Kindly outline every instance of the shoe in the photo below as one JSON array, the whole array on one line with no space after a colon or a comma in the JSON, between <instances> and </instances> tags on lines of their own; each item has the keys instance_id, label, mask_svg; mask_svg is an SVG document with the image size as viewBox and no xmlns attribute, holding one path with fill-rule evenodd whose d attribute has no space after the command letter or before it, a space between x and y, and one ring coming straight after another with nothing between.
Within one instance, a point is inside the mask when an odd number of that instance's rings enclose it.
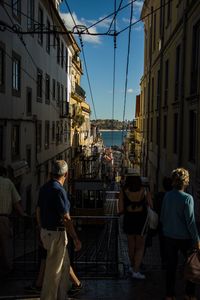
<instances>
[{"instance_id":1,"label":"shoe","mask_svg":"<svg viewBox=\"0 0 200 300\"><path fill-rule=\"evenodd\" d=\"M25 289L27 292L31 292L40 293L42 288L43 287L38 287L34 285L29 286L25 287Z\"/></svg>"},{"instance_id":2,"label":"shoe","mask_svg":"<svg viewBox=\"0 0 200 300\"><path fill-rule=\"evenodd\" d=\"M141 272L134 272L133 271L132 278L137 279L144 279L147 277L145 275L140 273Z\"/></svg>"},{"instance_id":3,"label":"shoe","mask_svg":"<svg viewBox=\"0 0 200 300\"><path fill-rule=\"evenodd\" d=\"M129 272L132 276L134 272L132 267L130 266L129 265L128 274Z\"/></svg>"},{"instance_id":4,"label":"shoe","mask_svg":"<svg viewBox=\"0 0 200 300\"><path fill-rule=\"evenodd\" d=\"M68 292L68 296L70 296L70 297L75 295L80 292L83 287L83 285L81 282L79 286L72 284L72 286Z\"/></svg>"}]
</instances>

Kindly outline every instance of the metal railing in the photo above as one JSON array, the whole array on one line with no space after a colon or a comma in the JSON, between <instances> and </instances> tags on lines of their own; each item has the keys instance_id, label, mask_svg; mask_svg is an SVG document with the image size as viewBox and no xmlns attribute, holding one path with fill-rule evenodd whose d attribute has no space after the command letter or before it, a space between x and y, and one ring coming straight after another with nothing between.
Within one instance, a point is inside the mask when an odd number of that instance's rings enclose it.
<instances>
[{"instance_id":1,"label":"metal railing","mask_svg":"<svg viewBox=\"0 0 200 300\"><path fill-rule=\"evenodd\" d=\"M68 247L72 264L79 275L84 278L90 277L94 278L117 277L122 264L119 260L119 243L118 216L74 216L73 218L77 232L82 243L82 249L78 252L74 252L72 244L69 237L69 242ZM34 217L21 218L17 217L12 217L11 219L13 230L13 263L14 271L11 276L24 277L35 277L38 268L39 260L38 252L39 238L39 234L37 230L35 219Z\"/></svg>"}]
</instances>

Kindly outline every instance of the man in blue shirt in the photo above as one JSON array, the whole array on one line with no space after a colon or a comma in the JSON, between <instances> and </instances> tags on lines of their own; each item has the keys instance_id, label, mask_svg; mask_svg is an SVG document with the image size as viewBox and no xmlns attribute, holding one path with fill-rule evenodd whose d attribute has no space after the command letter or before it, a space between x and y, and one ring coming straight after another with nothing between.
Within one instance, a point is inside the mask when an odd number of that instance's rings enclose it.
<instances>
[{"instance_id":1,"label":"man in blue shirt","mask_svg":"<svg viewBox=\"0 0 200 300\"><path fill-rule=\"evenodd\" d=\"M39 193L38 205L39 225L41 228L41 239L44 247L47 251L46 265L44 278L40 300L67 300L67 274L69 277L69 270L70 264L68 254L66 247L67 243L67 236L66 229L72 238L75 246L75 250L80 250L81 244L77 236L69 214L70 208L70 204L65 190L63 186L68 174L68 164L63 160L58 160L53 164L52 171L52 179L42 186Z\"/></svg>"},{"instance_id":2,"label":"man in blue shirt","mask_svg":"<svg viewBox=\"0 0 200 300\"><path fill-rule=\"evenodd\" d=\"M189 249L193 246L200 250L200 240L195 222L194 207L193 197L189 193L184 192L185 188L189 185L189 175L188 171L182 168L177 168L172 173L172 183L173 189L165 195L161 211L161 221L163 234L165 238L166 265L166 300L175 300L175 289L176 269L178 261L178 252L181 251L185 257ZM185 300L189 299L196 300L195 293L195 284L189 281L186 283Z\"/></svg>"}]
</instances>

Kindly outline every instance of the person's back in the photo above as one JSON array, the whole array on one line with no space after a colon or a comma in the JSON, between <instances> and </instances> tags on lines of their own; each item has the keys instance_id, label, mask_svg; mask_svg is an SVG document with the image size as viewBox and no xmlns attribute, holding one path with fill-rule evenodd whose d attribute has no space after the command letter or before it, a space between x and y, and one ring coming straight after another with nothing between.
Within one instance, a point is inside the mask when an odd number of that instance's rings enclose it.
<instances>
[{"instance_id":1,"label":"person's back","mask_svg":"<svg viewBox=\"0 0 200 300\"><path fill-rule=\"evenodd\" d=\"M13 204L20 200L20 197L15 188L14 185L10 179L2 176L0 176L0 196L1 194L0 201L0 214L6 214L10 215L12 212Z\"/></svg>"},{"instance_id":2,"label":"person's back","mask_svg":"<svg viewBox=\"0 0 200 300\"><path fill-rule=\"evenodd\" d=\"M174 238L181 238L188 239L192 236L195 240L197 239L196 234L197 234L193 224L195 224L193 199L191 195L185 192L177 190L178 189L174 189L167 193L164 198L163 205L163 209L161 214L161 218L163 234L166 236Z\"/></svg>"},{"instance_id":3,"label":"person's back","mask_svg":"<svg viewBox=\"0 0 200 300\"><path fill-rule=\"evenodd\" d=\"M39 197L40 212L41 218L41 224L43 228L45 228L63 226L60 215L61 215L63 211L66 207L66 202L65 204L64 200L66 196L66 193L64 189L57 180L50 179L52 180L49 181L41 187Z\"/></svg>"}]
</instances>

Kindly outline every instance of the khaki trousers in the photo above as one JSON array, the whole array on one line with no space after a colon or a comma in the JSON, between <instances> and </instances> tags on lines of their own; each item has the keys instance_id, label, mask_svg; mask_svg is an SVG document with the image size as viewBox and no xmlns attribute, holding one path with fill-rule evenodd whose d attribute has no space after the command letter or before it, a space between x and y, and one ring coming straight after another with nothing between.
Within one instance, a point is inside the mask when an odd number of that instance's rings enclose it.
<instances>
[{"instance_id":1,"label":"khaki trousers","mask_svg":"<svg viewBox=\"0 0 200 300\"><path fill-rule=\"evenodd\" d=\"M44 278L41 295L40 300L67 300L67 290L69 283L69 271L70 263L67 248L66 249L67 241L67 236L66 231L50 231L42 228L41 233L41 239L43 243L44 248L47 250L47 254L45 272Z\"/></svg>"}]
</instances>

